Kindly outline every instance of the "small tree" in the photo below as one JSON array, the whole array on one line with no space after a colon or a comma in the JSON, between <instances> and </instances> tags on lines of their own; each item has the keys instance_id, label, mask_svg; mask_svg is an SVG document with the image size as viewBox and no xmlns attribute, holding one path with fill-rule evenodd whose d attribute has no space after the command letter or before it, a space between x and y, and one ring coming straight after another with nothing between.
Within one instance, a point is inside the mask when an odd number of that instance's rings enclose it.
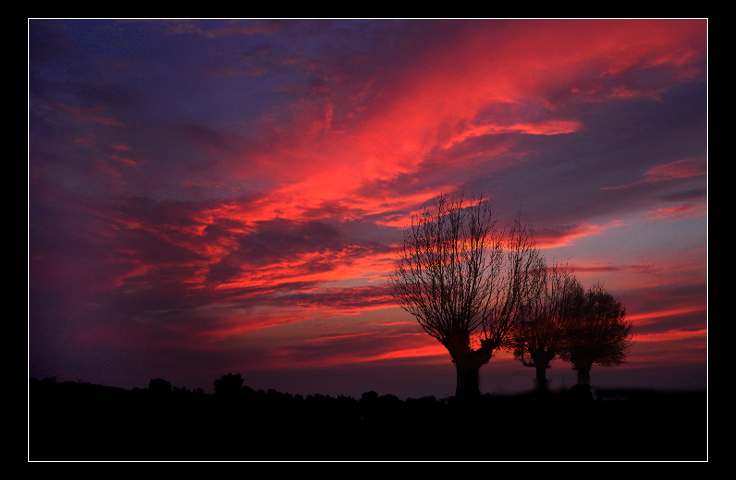
<instances>
[{"instance_id":1,"label":"small tree","mask_svg":"<svg viewBox=\"0 0 736 480\"><path fill-rule=\"evenodd\" d=\"M457 376L456 397L467 398L479 395L479 368L490 360L497 349L510 347L509 337L512 329L522 316L525 308L536 293L532 272L540 268L541 260L531 234L518 220L508 232L498 231L490 204L480 199L465 207L462 196L457 200L450 200L443 194L436 199L434 208L429 208L414 218L410 227L406 229L403 246L395 263L395 271L390 280L394 297L399 305L415 317L426 332L446 347L456 368Z\"/></svg>"},{"instance_id":2,"label":"small tree","mask_svg":"<svg viewBox=\"0 0 736 480\"><path fill-rule=\"evenodd\" d=\"M541 285L540 295L531 301L525 315L513 331L514 355L524 366L536 368L536 385L539 392L546 392L548 387L546 371L562 347L565 339L564 327L576 313L584 289L566 267L554 265L550 267L546 266L538 272L537 276Z\"/></svg>"},{"instance_id":3,"label":"small tree","mask_svg":"<svg viewBox=\"0 0 736 480\"><path fill-rule=\"evenodd\" d=\"M229 373L214 381L214 389L216 394L229 397L234 396L240 393L244 381L240 373L234 374Z\"/></svg>"},{"instance_id":4,"label":"small tree","mask_svg":"<svg viewBox=\"0 0 736 480\"><path fill-rule=\"evenodd\" d=\"M172 393L172 385L170 382L160 378L150 379L148 389L152 394L159 395L166 395Z\"/></svg>"},{"instance_id":5,"label":"small tree","mask_svg":"<svg viewBox=\"0 0 736 480\"><path fill-rule=\"evenodd\" d=\"M582 295L579 300L579 313L569 318L565 325L565 343L559 354L562 359L571 363L578 376L578 385L590 386L590 371L593 365L610 366L616 366L626 361L626 357L632 343L631 329L632 323L626 320L626 313L623 304L606 291L601 284L596 284Z\"/></svg>"}]
</instances>

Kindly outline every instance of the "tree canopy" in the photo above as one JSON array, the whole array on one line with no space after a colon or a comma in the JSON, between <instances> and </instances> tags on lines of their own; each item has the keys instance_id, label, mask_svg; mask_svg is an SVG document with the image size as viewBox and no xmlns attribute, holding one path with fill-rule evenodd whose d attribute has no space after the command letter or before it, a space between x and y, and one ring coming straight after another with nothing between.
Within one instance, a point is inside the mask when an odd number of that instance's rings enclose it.
<instances>
[{"instance_id":1,"label":"tree canopy","mask_svg":"<svg viewBox=\"0 0 736 480\"><path fill-rule=\"evenodd\" d=\"M590 384L589 372L593 365L610 366L618 365L626 361L626 357L632 343L631 329L633 324L626 319L626 311L624 305L604 288L601 284L596 284L580 296L579 302L578 313L570 318L565 324L564 329L566 339L559 355L562 359L571 363L574 369L578 371L578 381L582 384Z\"/></svg>"},{"instance_id":2,"label":"tree canopy","mask_svg":"<svg viewBox=\"0 0 736 480\"><path fill-rule=\"evenodd\" d=\"M463 196L452 200L443 194L436 199L434 205L415 217L405 232L404 242L395 263L395 270L390 280L394 297L401 306L415 317L426 332L446 347L458 372L457 396L478 394L478 369L492 358L494 350L511 347L510 333L539 289L538 275L542 262L531 232L518 220L507 230L500 229L490 203L480 198L465 206Z\"/></svg>"},{"instance_id":3,"label":"tree canopy","mask_svg":"<svg viewBox=\"0 0 736 480\"><path fill-rule=\"evenodd\" d=\"M566 342L565 327L579 312L580 303L584 290L570 270L565 266L555 264L551 266L544 266L538 275L540 287L539 294L530 301L522 321L517 323L513 331L514 356L525 366L536 368L537 387L541 390L546 390L546 370Z\"/></svg>"}]
</instances>

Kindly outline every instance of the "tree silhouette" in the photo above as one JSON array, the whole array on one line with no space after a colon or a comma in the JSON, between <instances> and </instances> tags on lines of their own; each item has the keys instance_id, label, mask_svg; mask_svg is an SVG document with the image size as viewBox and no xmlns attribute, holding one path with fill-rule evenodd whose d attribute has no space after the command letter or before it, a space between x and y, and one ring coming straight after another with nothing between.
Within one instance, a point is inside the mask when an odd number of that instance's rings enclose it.
<instances>
[{"instance_id":1,"label":"tree silhouette","mask_svg":"<svg viewBox=\"0 0 736 480\"><path fill-rule=\"evenodd\" d=\"M226 396L233 396L239 394L244 381L240 373L234 374L229 373L214 381L214 389L216 394Z\"/></svg>"},{"instance_id":2,"label":"tree silhouette","mask_svg":"<svg viewBox=\"0 0 736 480\"><path fill-rule=\"evenodd\" d=\"M531 301L522 320L513 330L514 355L524 366L536 368L536 385L539 392L546 392L548 388L546 371L564 344L565 338L564 327L577 312L583 292L583 288L567 268L559 265L554 265L550 267L546 266L537 273L541 285L540 294Z\"/></svg>"},{"instance_id":3,"label":"tree silhouette","mask_svg":"<svg viewBox=\"0 0 736 480\"><path fill-rule=\"evenodd\" d=\"M166 395L172 393L172 385L170 382L160 378L150 379L148 389L152 394L159 395Z\"/></svg>"},{"instance_id":4,"label":"tree silhouette","mask_svg":"<svg viewBox=\"0 0 736 480\"><path fill-rule=\"evenodd\" d=\"M590 371L593 365L614 366L625 362L632 341L631 332L632 326L631 322L626 320L626 314L624 305L604 289L602 285L596 284L579 297L579 313L569 318L565 325L565 343L559 354L562 359L571 363L578 374L578 385L590 386Z\"/></svg>"},{"instance_id":5,"label":"tree silhouette","mask_svg":"<svg viewBox=\"0 0 736 480\"><path fill-rule=\"evenodd\" d=\"M465 208L462 195L458 200L449 199L444 194L435 199L434 208L428 208L414 218L405 232L404 242L396 260L394 273L390 279L393 295L399 305L414 316L426 332L446 347L456 367L457 376L456 397L467 398L479 395L479 368L490 360L497 349L511 347L509 337L512 328L521 317L527 304L535 295L534 271L541 267L541 259L530 232L517 220L508 232L499 231L490 204L481 198Z\"/></svg>"}]
</instances>

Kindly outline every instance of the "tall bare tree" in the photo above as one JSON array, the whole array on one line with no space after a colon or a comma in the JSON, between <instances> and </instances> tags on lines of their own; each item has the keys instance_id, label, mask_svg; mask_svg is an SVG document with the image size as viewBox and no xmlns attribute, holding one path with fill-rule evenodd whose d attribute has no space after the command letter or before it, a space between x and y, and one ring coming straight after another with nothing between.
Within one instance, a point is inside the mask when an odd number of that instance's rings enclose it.
<instances>
[{"instance_id":1,"label":"tall bare tree","mask_svg":"<svg viewBox=\"0 0 736 480\"><path fill-rule=\"evenodd\" d=\"M395 263L395 271L390 280L395 300L416 318L424 330L447 348L457 372L456 398L467 398L479 395L479 368L490 360L498 349L511 347L510 333L537 292L534 273L541 267L541 258L535 245L532 233L517 220L507 232L498 228L490 203L480 198L465 207L463 197L452 199L443 194L436 199L433 207L416 216L405 232L404 242Z\"/></svg>"},{"instance_id":2,"label":"tall bare tree","mask_svg":"<svg viewBox=\"0 0 736 480\"><path fill-rule=\"evenodd\" d=\"M632 323L626 319L626 313L624 305L610 293L606 291L602 285L596 284L585 292L581 299L580 312L569 319L565 326L565 343L559 354L562 359L571 363L578 376L578 385L590 385L590 371L593 365L610 366L616 366L626 361L626 357L632 343Z\"/></svg>"},{"instance_id":3,"label":"tall bare tree","mask_svg":"<svg viewBox=\"0 0 736 480\"><path fill-rule=\"evenodd\" d=\"M522 320L513 331L514 355L524 366L536 368L536 385L539 392L546 392L548 388L546 371L563 346L565 339L565 326L579 313L580 299L585 291L570 270L566 266L556 265L546 266L537 274L541 285L540 294L531 301Z\"/></svg>"}]
</instances>

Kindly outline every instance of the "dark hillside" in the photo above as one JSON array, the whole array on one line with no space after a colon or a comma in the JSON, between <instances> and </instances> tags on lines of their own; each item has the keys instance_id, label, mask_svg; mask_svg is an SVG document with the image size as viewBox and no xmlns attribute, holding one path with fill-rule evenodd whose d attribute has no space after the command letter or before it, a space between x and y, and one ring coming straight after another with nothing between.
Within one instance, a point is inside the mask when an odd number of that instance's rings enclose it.
<instances>
[{"instance_id":1,"label":"dark hillside","mask_svg":"<svg viewBox=\"0 0 736 480\"><path fill-rule=\"evenodd\" d=\"M428 398L401 400L393 396L367 392L360 398L311 395L306 397L243 387L234 392L212 395L196 392L153 388L126 390L89 384L30 379L29 384L29 460L477 460L707 460L707 397L705 393L663 393L644 391L607 391L595 400L562 392L541 398L530 394L505 397L484 396L471 405Z\"/></svg>"}]
</instances>

